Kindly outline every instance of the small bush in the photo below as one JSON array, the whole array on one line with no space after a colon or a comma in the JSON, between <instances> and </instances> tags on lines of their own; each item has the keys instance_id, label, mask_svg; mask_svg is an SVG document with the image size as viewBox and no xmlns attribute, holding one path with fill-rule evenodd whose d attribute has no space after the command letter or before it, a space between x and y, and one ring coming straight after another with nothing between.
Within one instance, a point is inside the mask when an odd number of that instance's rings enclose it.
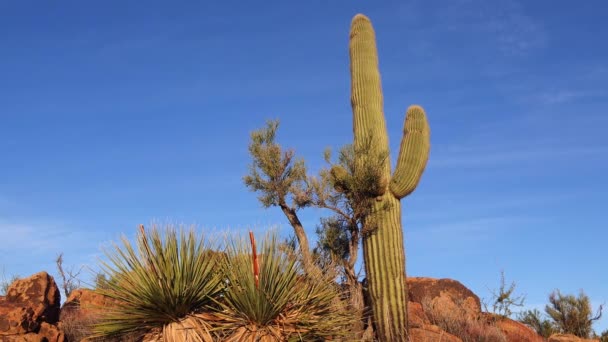
<instances>
[{"instance_id":1,"label":"small bush","mask_svg":"<svg viewBox=\"0 0 608 342\"><path fill-rule=\"evenodd\" d=\"M596 316L593 315L592 309L589 297L581 290L578 296L570 295L564 295L558 290L556 290L549 295L549 303L545 308L546 313L553 321L558 330L563 333L572 334L582 338L588 338L593 334L592 324L602 316L602 306L600 306Z\"/></svg>"},{"instance_id":2,"label":"small bush","mask_svg":"<svg viewBox=\"0 0 608 342\"><path fill-rule=\"evenodd\" d=\"M545 338L547 338L558 331L553 323L549 320L543 317L541 312L536 309L533 310L527 310L523 312L519 313L517 320L535 330L537 334Z\"/></svg>"},{"instance_id":3,"label":"small bush","mask_svg":"<svg viewBox=\"0 0 608 342\"><path fill-rule=\"evenodd\" d=\"M492 296L492 308L491 312L505 318L509 317L513 314L512 307L522 307L525 300L525 295L514 295L516 283L512 282L507 288L505 278L504 271L501 271L500 286L498 290L491 290ZM483 303L485 311L489 311L486 302Z\"/></svg>"},{"instance_id":4,"label":"small bush","mask_svg":"<svg viewBox=\"0 0 608 342\"><path fill-rule=\"evenodd\" d=\"M2 279L0 279L0 296L3 296L7 294L8 290L8 289L12 283L20 279L20 277L16 275L12 275L10 278L6 278L6 277L3 270Z\"/></svg>"},{"instance_id":5,"label":"small bush","mask_svg":"<svg viewBox=\"0 0 608 342\"><path fill-rule=\"evenodd\" d=\"M224 271L228 285L222 299L218 301L220 308L218 312L203 316L213 322L213 330L219 334L221 341L288 341L292 340L313 341L332 340L346 335L354 322L352 314L347 311L340 301L340 292L338 286L321 273L304 275L303 268L297 257L285 249L281 250L274 235L270 235L262 243L259 261L259 276L257 281L252 271L254 267L251 253L245 241L234 240L228 247Z\"/></svg>"},{"instance_id":6,"label":"small bush","mask_svg":"<svg viewBox=\"0 0 608 342\"><path fill-rule=\"evenodd\" d=\"M171 227L167 227L164 236L154 226L148 236L141 225L135 248L131 245L127 239L123 238L123 249L116 246L114 252L106 252L110 262L102 263L103 271L113 280L106 283L95 291L117 302L109 308L104 308L98 323L94 324L94 337L119 339L129 335L141 337L153 331L159 332L164 341L210 341L211 339L205 323L193 315L213 304L212 299L218 295L223 287L220 276L214 269L217 265L217 259L208 247L203 238L198 237L192 228L188 233L181 230L179 234Z\"/></svg>"},{"instance_id":7,"label":"small bush","mask_svg":"<svg viewBox=\"0 0 608 342\"><path fill-rule=\"evenodd\" d=\"M601 342L608 342L608 329L607 329L603 331L599 337L600 341Z\"/></svg>"}]
</instances>

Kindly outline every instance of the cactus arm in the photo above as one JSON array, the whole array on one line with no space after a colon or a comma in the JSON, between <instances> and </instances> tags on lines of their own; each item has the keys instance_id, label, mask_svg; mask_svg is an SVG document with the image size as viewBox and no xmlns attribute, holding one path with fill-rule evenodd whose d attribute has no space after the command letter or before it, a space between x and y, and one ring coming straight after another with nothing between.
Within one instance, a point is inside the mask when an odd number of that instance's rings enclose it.
<instances>
[{"instance_id":1,"label":"cactus arm","mask_svg":"<svg viewBox=\"0 0 608 342\"><path fill-rule=\"evenodd\" d=\"M394 196L400 199L408 195L414 191L420 180L428 160L430 149L430 128L427 121L426 115L422 107L414 105L408 108L404 125L404 132L396 167L390 183L390 190Z\"/></svg>"}]
</instances>

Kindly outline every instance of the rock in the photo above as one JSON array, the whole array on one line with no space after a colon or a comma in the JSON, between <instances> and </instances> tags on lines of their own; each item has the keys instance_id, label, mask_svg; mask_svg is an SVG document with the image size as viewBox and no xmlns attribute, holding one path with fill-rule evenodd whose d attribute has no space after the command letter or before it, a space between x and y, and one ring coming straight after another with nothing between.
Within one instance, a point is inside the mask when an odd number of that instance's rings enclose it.
<instances>
[{"instance_id":1,"label":"rock","mask_svg":"<svg viewBox=\"0 0 608 342\"><path fill-rule=\"evenodd\" d=\"M0 341L41 341L60 342L64 341L63 333L54 325L59 321L60 305L60 292L52 276L43 271L30 277L15 281L9 286L6 296L0 296Z\"/></svg>"},{"instance_id":2,"label":"rock","mask_svg":"<svg viewBox=\"0 0 608 342\"><path fill-rule=\"evenodd\" d=\"M113 302L113 300L89 289L78 289L71 292L70 295L66 300L61 310L61 321L67 315L77 312L78 316L82 318L91 318L99 314L99 310L111 306Z\"/></svg>"},{"instance_id":3,"label":"rock","mask_svg":"<svg viewBox=\"0 0 608 342\"><path fill-rule=\"evenodd\" d=\"M486 318L489 323L493 323L498 329L500 329L505 336L508 342L544 342L545 340L542 336L538 335L535 331L524 324L507 318L503 318L489 313L484 313L484 317Z\"/></svg>"},{"instance_id":4,"label":"rock","mask_svg":"<svg viewBox=\"0 0 608 342\"><path fill-rule=\"evenodd\" d=\"M410 328L421 328L422 326L431 324L420 303L410 301L408 304L408 323Z\"/></svg>"},{"instance_id":5,"label":"rock","mask_svg":"<svg viewBox=\"0 0 608 342\"><path fill-rule=\"evenodd\" d=\"M83 341L92 334L92 325L98 321L101 310L112 306L113 300L102 295L90 289L77 289L72 291L62 307L61 312L60 326L63 330L70 341Z\"/></svg>"},{"instance_id":6,"label":"rock","mask_svg":"<svg viewBox=\"0 0 608 342\"><path fill-rule=\"evenodd\" d=\"M461 339L442 330L438 327L434 325L426 324L419 328L410 328L410 340L417 342L462 342Z\"/></svg>"},{"instance_id":7,"label":"rock","mask_svg":"<svg viewBox=\"0 0 608 342\"><path fill-rule=\"evenodd\" d=\"M601 340L597 339L584 339L571 334L554 334L549 337L548 342L598 342Z\"/></svg>"},{"instance_id":8,"label":"rock","mask_svg":"<svg viewBox=\"0 0 608 342\"><path fill-rule=\"evenodd\" d=\"M409 277L407 280L409 291L409 301L420 303L426 311L428 305L432 306L436 312L463 312L467 319L475 320L479 318L481 310L481 305L479 297L458 281L450 279L440 279L421 277Z\"/></svg>"}]
</instances>

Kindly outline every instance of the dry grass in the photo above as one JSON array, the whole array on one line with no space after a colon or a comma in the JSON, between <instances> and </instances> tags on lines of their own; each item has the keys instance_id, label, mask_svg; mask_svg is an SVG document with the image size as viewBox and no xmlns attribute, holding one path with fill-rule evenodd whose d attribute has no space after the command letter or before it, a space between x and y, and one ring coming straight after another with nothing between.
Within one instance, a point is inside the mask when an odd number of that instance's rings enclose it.
<instances>
[{"instance_id":1,"label":"dry grass","mask_svg":"<svg viewBox=\"0 0 608 342\"><path fill-rule=\"evenodd\" d=\"M493 324L478 318L475 319L468 317L467 313L459 304L457 310L443 310L435 305L429 297L422 299L422 307L432 324L436 325L445 331L460 338L464 342L506 342L507 340L503 332Z\"/></svg>"},{"instance_id":2,"label":"dry grass","mask_svg":"<svg viewBox=\"0 0 608 342\"><path fill-rule=\"evenodd\" d=\"M93 326L100 321L94 314L84 314L76 307L71 307L62 309L60 324L60 327L64 333L66 341L73 341L78 342L83 340L93 342L135 342L139 340L133 336L129 337L129 336L119 339L115 338L91 338L93 331Z\"/></svg>"}]
</instances>

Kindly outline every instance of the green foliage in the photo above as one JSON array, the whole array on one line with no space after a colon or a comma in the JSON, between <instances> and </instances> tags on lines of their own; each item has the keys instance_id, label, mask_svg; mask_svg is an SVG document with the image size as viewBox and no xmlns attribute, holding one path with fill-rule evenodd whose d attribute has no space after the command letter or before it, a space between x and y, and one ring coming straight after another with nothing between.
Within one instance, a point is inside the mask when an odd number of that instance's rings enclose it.
<instances>
[{"instance_id":1,"label":"green foliage","mask_svg":"<svg viewBox=\"0 0 608 342\"><path fill-rule=\"evenodd\" d=\"M517 320L522 323L530 327L536 331L541 337L547 338L558 331L553 322L545 318L539 310L535 309L533 310L527 310L518 314Z\"/></svg>"},{"instance_id":2,"label":"green foliage","mask_svg":"<svg viewBox=\"0 0 608 342\"><path fill-rule=\"evenodd\" d=\"M347 145L340 149L336 163L332 163L330 150L325 151L325 160L330 166L321 170L318 177L311 178L309 182L313 190L312 202L315 206L332 210L335 215L322 219L316 230L318 241L315 253L326 260L342 261L344 267L349 268L348 263L356 261L358 248L364 220L371 211L371 205L378 191L378 180L383 169L384 163L389 153L375 154L370 153L372 143L371 139L356 149L351 145ZM355 171L355 153L365 157L365 162Z\"/></svg>"},{"instance_id":3,"label":"green foliage","mask_svg":"<svg viewBox=\"0 0 608 342\"><path fill-rule=\"evenodd\" d=\"M277 130L279 126L279 120L267 121L266 128L254 131L251 135L251 141L249 145L249 153L253 157L253 161L249 168L250 172L243 179L246 186L251 190L260 193L258 200L266 207L288 205L286 201L290 195L292 201L292 206L298 208L307 206L309 202L306 194L306 168L303 159L296 160L294 151L290 149L285 151L275 142Z\"/></svg>"},{"instance_id":4,"label":"green foliage","mask_svg":"<svg viewBox=\"0 0 608 342\"><path fill-rule=\"evenodd\" d=\"M249 189L258 193L258 199L264 207L279 206L283 212L294 230L300 249L300 253L306 268L313 268L312 259L307 235L297 215L297 211L302 208L311 205L312 190L308 184L304 160L296 160L294 151L290 149L285 151L275 142L276 134L279 124L279 120L268 121L265 128L252 132L249 147L249 152L253 160L249 168L250 173L243 178L244 183ZM291 197L291 203L287 202Z\"/></svg>"},{"instance_id":5,"label":"green foliage","mask_svg":"<svg viewBox=\"0 0 608 342\"><path fill-rule=\"evenodd\" d=\"M221 277L212 269L218 265L217 255L211 253L204 239L196 235L193 229L186 233L182 228L179 233L173 227L167 227L163 234L155 227L147 234L142 225L135 247L123 236L123 247L115 245L114 251L105 253L110 261L101 263L103 270L112 280L99 287L95 291L116 301L116 305L104 309L99 323L95 325L94 330L97 337L119 337L134 334L142 334L156 330L162 331L167 341L194 340L203 340L205 334L193 332L205 326L204 321L193 315L209 306L222 289Z\"/></svg>"},{"instance_id":6,"label":"green foliage","mask_svg":"<svg viewBox=\"0 0 608 342\"><path fill-rule=\"evenodd\" d=\"M314 253L326 263L332 260L347 260L349 257L349 245L352 228L346 226L349 224L343 219L337 216L326 218L322 218L320 226L317 227L316 232L318 236L317 245Z\"/></svg>"},{"instance_id":7,"label":"green foliage","mask_svg":"<svg viewBox=\"0 0 608 342\"><path fill-rule=\"evenodd\" d=\"M256 284L252 270L253 263L247 241L234 240L228 245L226 263L223 269L228 285L224 296L218 303L221 309L213 319L213 330L222 336L221 341L317 341L345 335L353 321L352 315L343 309L339 300L340 292L333 282L321 273L304 275L302 266L294 255L289 254L289 249L280 248L275 236L271 234L261 243L260 258L259 288Z\"/></svg>"},{"instance_id":8,"label":"green foliage","mask_svg":"<svg viewBox=\"0 0 608 342\"><path fill-rule=\"evenodd\" d=\"M549 304L544 307L547 314L553 321L558 330L563 333L572 334L582 338L589 338L593 332L592 326L593 322L599 319L602 314L602 306L600 306L598 311L594 317L589 297L581 290L578 296L570 295L564 295L558 290L556 290L549 295Z\"/></svg>"},{"instance_id":9,"label":"green foliage","mask_svg":"<svg viewBox=\"0 0 608 342\"><path fill-rule=\"evenodd\" d=\"M108 277L103 273L98 273L95 275L94 282L94 288L97 289L107 289L112 285L108 284L112 281L116 281L113 279L108 279Z\"/></svg>"},{"instance_id":10,"label":"green foliage","mask_svg":"<svg viewBox=\"0 0 608 342\"><path fill-rule=\"evenodd\" d=\"M600 341L601 342L608 342L608 329L607 329L603 331L599 337Z\"/></svg>"},{"instance_id":11,"label":"green foliage","mask_svg":"<svg viewBox=\"0 0 608 342\"><path fill-rule=\"evenodd\" d=\"M265 128L252 132L249 148L253 160L249 174L244 178L246 186L260 194L258 198L264 206L279 206L288 219L294 230L304 264L310 264L312 272L316 268L330 268L341 273L342 278L349 289L347 298L351 310L362 316L364 311L364 302L362 288L359 283L359 274L355 270L360 240L360 229L363 218L369 212L371 197L362 195L378 183L370 180L371 174L381 169L388 153L378 158L385 158L377 162L370 157L364 168L359 166L357 175L354 171L354 151L351 145L341 148L336 165L331 162L331 151L327 150L324 156L330 167L321 169L317 176L306 175L303 161L296 163L292 151L284 152L275 142L279 121L269 121ZM319 238L311 256L309 249L308 239L296 211L307 206L329 210L333 215L323 219L316 231ZM335 175L337 166L344 177L339 180ZM348 192L340 188L340 184L348 188ZM368 150L372 144L367 145Z\"/></svg>"},{"instance_id":12,"label":"green foliage","mask_svg":"<svg viewBox=\"0 0 608 342\"><path fill-rule=\"evenodd\" d=\"M594 321L598 320L602 314L602 305L594 316L589 297L581 290L578 296L570 295L564 295L557 289L549 295L549 304L545 306L546 317L537 310L528 310L523 312L518 315L518 320L532 328L543 337L547 337L554 333L559 333L572 334L582 338L590 338L595 336L592 326Z\"/></svg>"},{"instance_id":13,"label":"green foliage","mask_svg":"<svg viewBox=\"0 0 608 342\"><path fill-rule=\"evenodd\" d=\"M522 307L524 304L525 296L521 295L515 296L514 293L516 287L516 283L512 282L507 289L504 273L504 271L501 271L501 275L500 286L498 291L492 291L492 312L503 317L510 317L512 314L512 307Z\"/></svg>"}]
</instances>

